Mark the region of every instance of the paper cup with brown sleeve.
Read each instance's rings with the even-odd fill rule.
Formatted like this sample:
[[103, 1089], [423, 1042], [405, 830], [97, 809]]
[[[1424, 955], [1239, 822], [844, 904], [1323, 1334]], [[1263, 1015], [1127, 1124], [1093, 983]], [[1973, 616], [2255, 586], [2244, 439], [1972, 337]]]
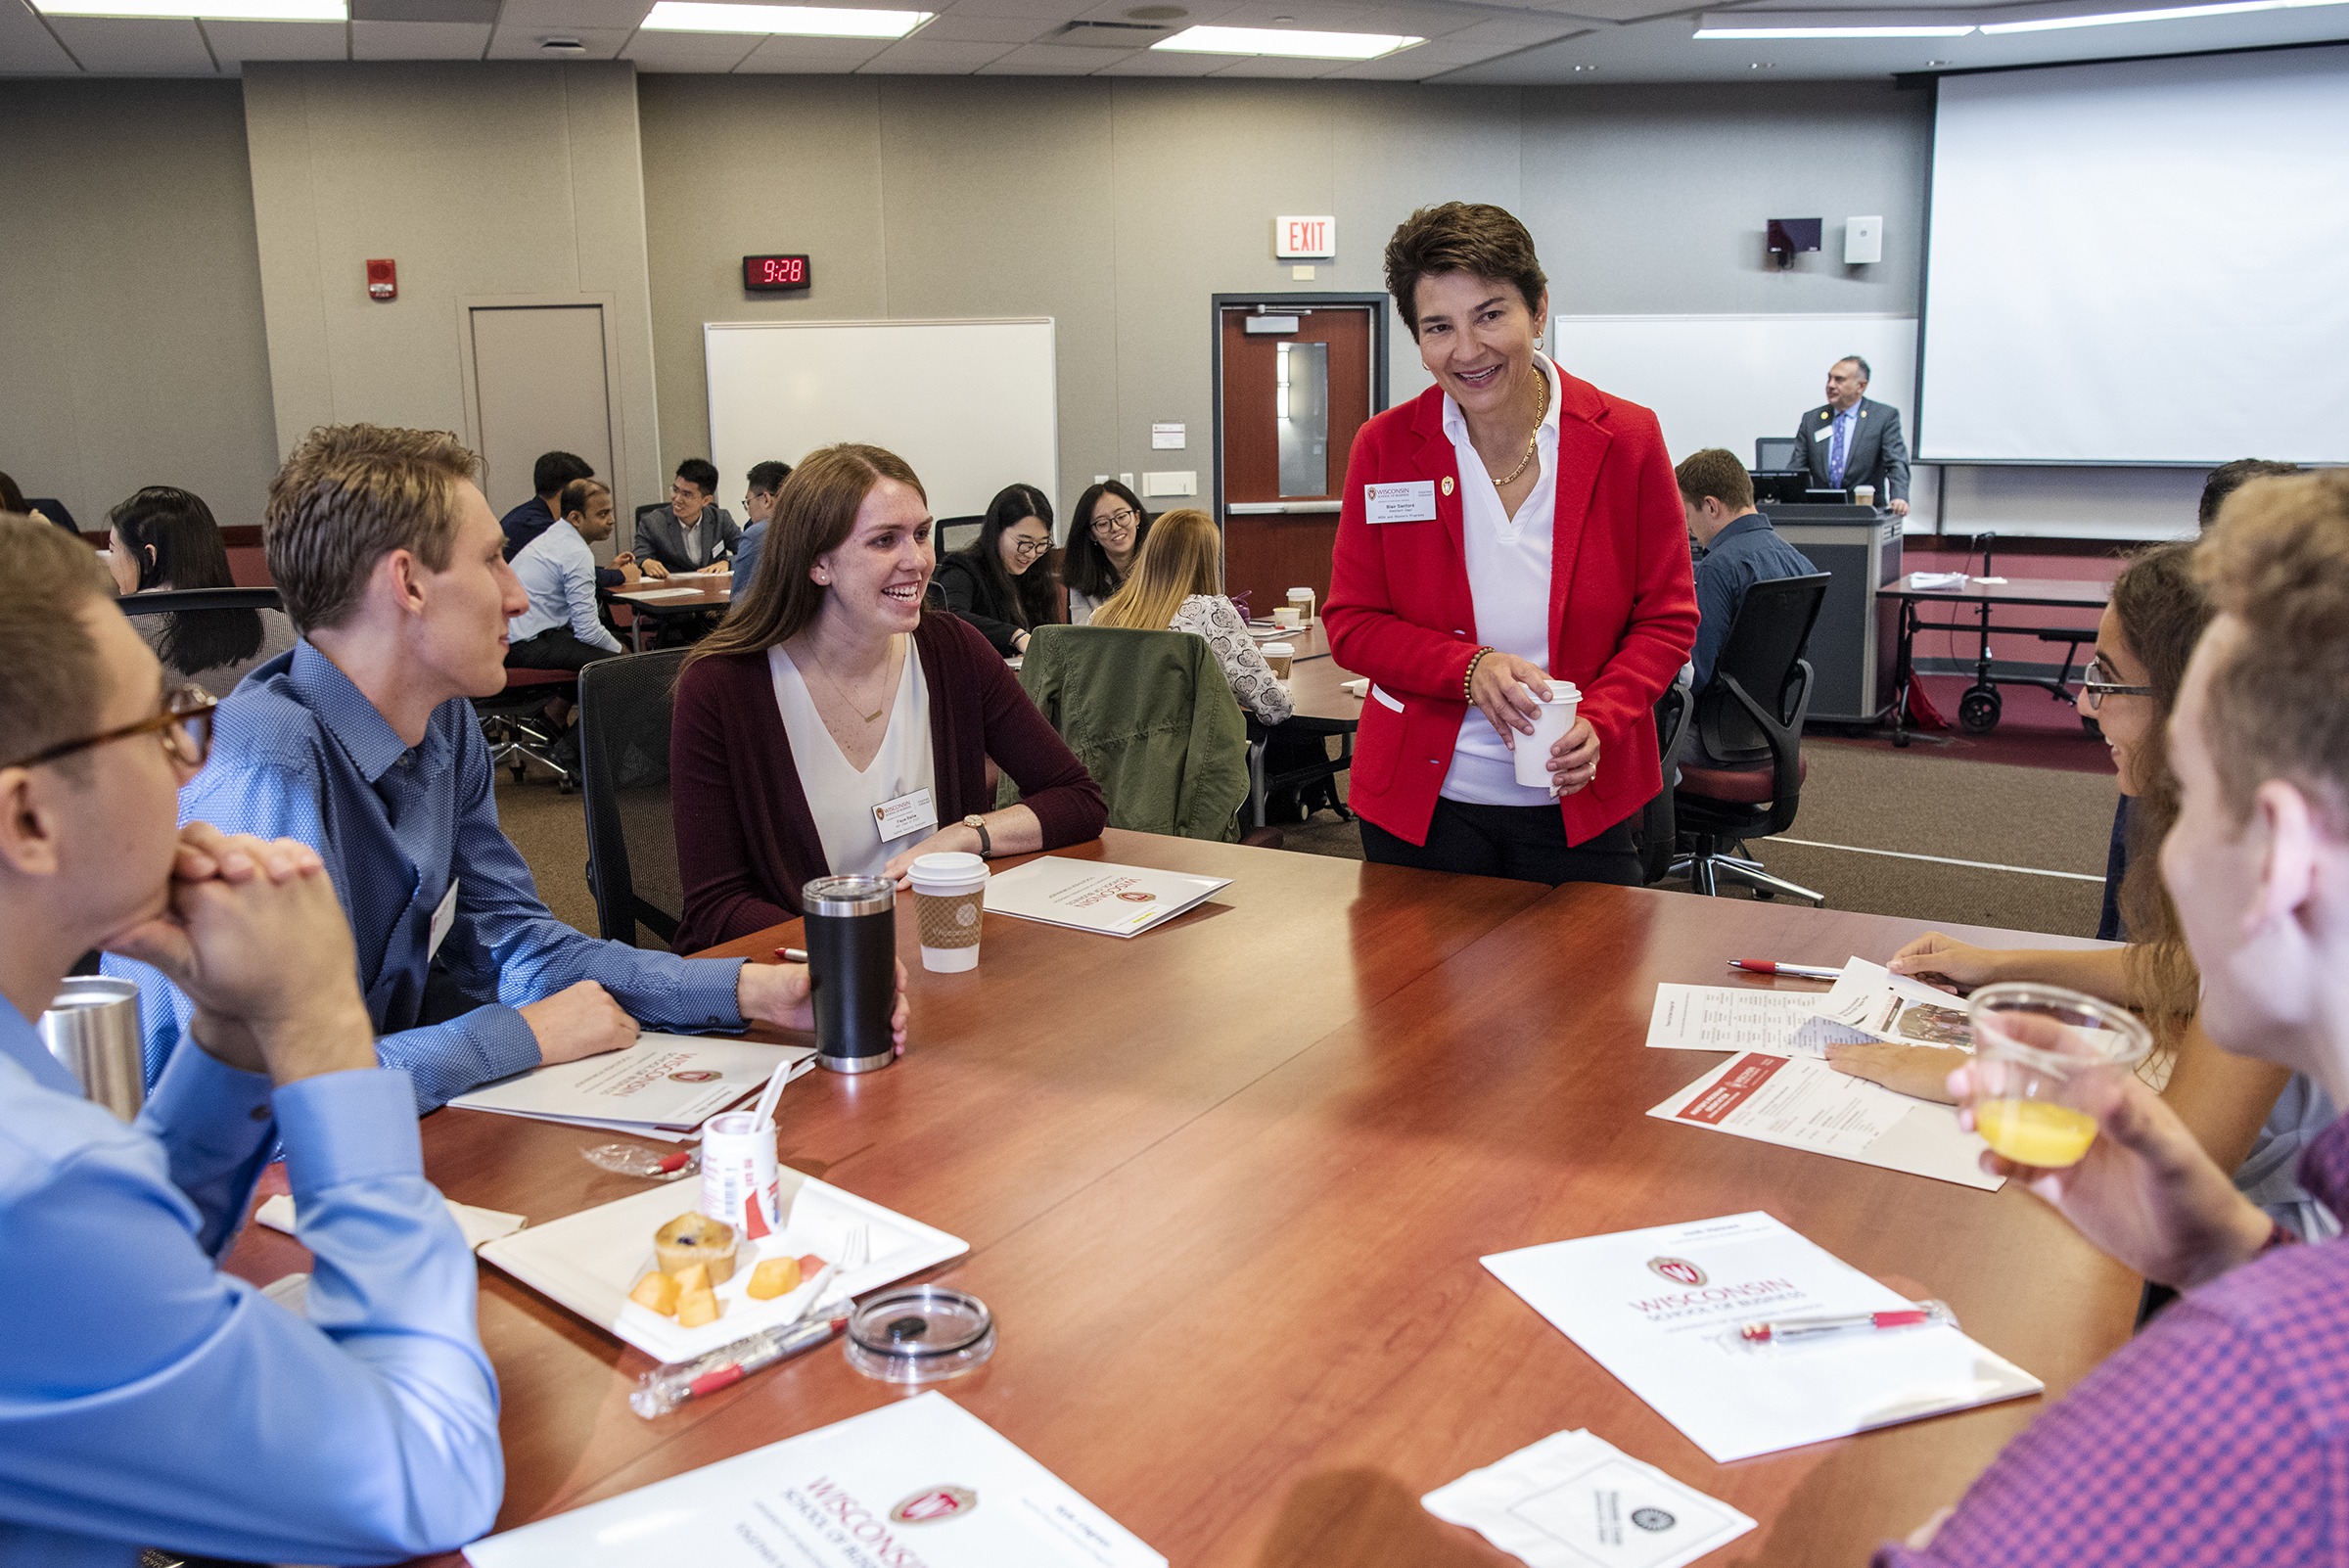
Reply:
[[923, 967], [934, 972], [961, 972], [976, 968], [979, 961], [984, 896], [990, 875], [984, 857], [969, 853], [942, 852], [916, 856], [908, 871], [915, 898]]
[[1294, 645], [1280, 641], [1266, 643], [1260, 651], [1275, 679], [1285, 684], [1289, 680], [1295, 655]]

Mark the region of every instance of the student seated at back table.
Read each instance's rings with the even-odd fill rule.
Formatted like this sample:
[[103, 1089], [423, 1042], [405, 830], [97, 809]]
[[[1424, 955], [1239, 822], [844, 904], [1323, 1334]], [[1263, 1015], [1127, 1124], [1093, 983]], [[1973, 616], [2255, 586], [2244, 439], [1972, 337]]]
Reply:
[[936, 576], [947, 607], [984, 634], [998, 653], [1007, 658], [1024, 653], [1033, 627], [1060, 621], [1054, 584], [1043, 563], [1050, 550], [1052, 511], [1048, 500], [1033, 486], [1015, 484], [998, 492], [990, 504], [977, 539], [940, 562]]
[[[556, 920], [538, 899], [529, 867], [498, 826], [489, 757], [469, 700], [502, 689], [505, 623], [529, 603], [501, 553], [498, 527], [473, 480], [479, 461], [450, 435], [356, 425], [313, 430], [272, 481], [263, 527], [269, 565], [303, 640], [255, 673], [217, 711], [212, 763], [182, 792], [181, 812], [232, 831], [301, 840], [324, 857], [358, 937], [359, 978], [385, 1064], [407, 1068], [422, 1111], [500, 1077], [628, 1045], [642, 1024], [658, 1029], [734, 1029], [750, 1018], [797, 1029], [811, 1025], [805, 967], [683, 958], [590, 938]], [[139, 980], [150, 1078], [185, 1047], [189, 999], [154, 969], [110, 958], [106, 968]]]
[[561, 518], [560, 494], [570, 483], [594, 477], [593, 467], [576, 454], [558, 450], [540, 454], [533, 467], [533, 496], [509, 510], [499, 521], [505, 542], [501, 550], [509, 562], [515, 560], [524, 548]]
[[1062, 562], [1062, 579], [1066, 588], [1070, 624], [1087, 624], [1094, 611], [1123, 585], [1147, 538], [1152, 522], [1137, 495], [1117, 481], [1104, 481], [1084, 490], [1075, 512]]
[[[235, 587], [220, 530], [205, 501], [191, 492], [173, 486], [148, 486], [118, 504], [110, 515], [109, 566], [117, 590], [125, 597], [142, 592]], [[290, 649], [296, 634], [282, 610], [224, 610], [131, 617], [131, 623], [168, 669], [218, 696], [226, 696], [250, 670]]]
[[[377, 1068], [346, 926], [317, 856], [301, 845], [228, 838], [201, 821], [175, 831], [175, 789], [205, 763], [210, 698], [170, 681], [108, 598], [105, 577], [88, 547], [44, 521], [0, 516], [0, 661], [12, 673], [0, 689], [0, 1561], [53, 1568], [134, 1568], [144, 1546], [273, 1561], [368, 1562], [455, 1549], [491, 1526], [503, 1487], [494, 1379], [476, 1333], [476, 1264], [438, 1193], [425, 1181], [406, 1075]], [[194, 995], [196, 1045], [174, 1055], [133, 1126], [88, 1100], [32, 1026], [82, 952], [102, 944], [157, 962]], [[237, 1233], [257, 1175], [281, 1138], [303, 1243], [316, 1257], [305, 1312], [288, 1312], [214, 1267]]]
[[[1705, 553], [1692, 570], [1701, 622], [1691, 656], [1692, 691], [1702, 693], [1711, 682], [1717, 661], [1748, 590], [1755, 582], [1815, 574], [1818, 568], [1774, 531], [1768, 518], [1756, 510], [1751, 478], [1740, 459], [1726, 449], [1708, 448], [1689, 455], [1675, 471], [1688, 531]], [[1703, 761], [1701, 744], [1691, 732], [1689, 757]]]
[[[982, 635], [957, 617], [923, 606], [934, 564], [929, 507], [919, 481], [900, 457], [873, 446], [841, 444], [810, 453], [783, 485], [764, 546], [767, 558], [749, 595], [690, 655], [676, 686], [671, 747], [672, 807], [684, 902], [678, 945], [689, 948], [724, 942], [797, 917], [805, 883], [829, 874], [902, 875], [917, 854], [954, 850], [992, 857], [1092, 840], [1107, 820], [1103, 794]], [[1021, 803], [995, 810], [986, 763], [991, 757], [1022, 789]]]
[[1123, 587], [1094, 613], [1091, 625], [1187, 632], [1207, 639], [1240, 706], [1266, 725], [1280, 724], [1294, 713], [1292, 699], [1273, 674], [1231, 601], [1221, 594], [1221, 532], [1207, 513], [1187, 508], [1168, 512], [1157, 520], [1132, 573]]
[[610, 536], [615, 525], [612, 492], [601, 482], [590, 479], [571, 482], [561, 494], [562, 521], [542, 532], [513, 560], [514, 573], [528, 598], [528, 608], [509, 622], [505, 664], [512, 669], [577, 669], [625, 650], [602, 622], [595, 589], [595, 565], [591, 546]]
[[748, 589], [780, 488], [792, 471], [788, 464], [769, 460], [754, 465], [747, 476], [746, 512], [749, 519], [735, 547], [729, 599], [738, 601]]
[[669, 500], [666, 505], [639, 509], [636, 518], [635, 553], [646, 576], [659, 577], [674, 573], [699, 573], [731, 553], [739, 540], [740, 529], [714, 498], [719, 477], [715, 467], [703, 458], [689, 458], [679, 464], [672, 482]]
[[[1985, 1166], [2022, 1178], [2122, 1264], [2186, 1294], [2007, 1447], [1955, 1507], [1877, 1555], [1880, 1567], [2330, 1563], [2349, 1531], [2349, 1490], [2340, 1486], [2349, 1384], [2349, 1239], [2298, 1246], [2227, 1181], [2175, 1113], [2135, 1077], [2122, 1076], [2097, 1115], [2098, 1134], [2082, 1162], [2063, 1172], [2034, 1172], [1986, 1157]], [[2204, 987], [2201, 1021], [2219, 1047], [2310, 1075], [2338, 1096], [2349, 1084], [2349, 474], [2259, 481], [2229, 502], [2197, 565], [2217, 611], [2181, 686], [2170, 736], [2180, 807], [2160, 850], [2160, 867]], [[2349, 1122], [2336, 1120], [2312, 1143], [2301, 1170], [2316, 1197], [2336, 1208], [2349, 1198]], [[1961, 1097], [1972, 1092], [1970, 1068], [1950, 1085]]]
[[[2153, 1028], [2164, 1098], [2247, 1196], [2305, 1240], [2338, 1234], [2338, 1220], [2294, 1179], [2299, 1157], [2335, 1113], [2324, 1090], [2306, 1077], [2220, 1052], [2195, 1021], [2200, 984], [2153, 857], [2177, 813], [2178, 783], [2170, 765], [2166, 732], [2189, 657], [2209, 619], [2208, 603], [2193, 577], [2194, 546], [2176, 542], [2142, 553], [2120, 576], [2103, 617], [2077, 707], [2099, 723], [2112, 754], [2122, 798], [2138, 800], [2131, 820], [2138, 842], [2121, 894], [2134, 942], [2119, 950], [1982, 949], [1933, 932], [1905, 946], [1890, 962], [1896, 973], [1938, 976], [1968, 989], [2001, 981], [2041, 981], [2087, 992], [2142, 1012]], [[1830, 1065], [1911, 1094], [1946, 1100], [1945, 1076], [1965, 1060], [1958, 1050], [1872, 1044], [1829, 1047]]]

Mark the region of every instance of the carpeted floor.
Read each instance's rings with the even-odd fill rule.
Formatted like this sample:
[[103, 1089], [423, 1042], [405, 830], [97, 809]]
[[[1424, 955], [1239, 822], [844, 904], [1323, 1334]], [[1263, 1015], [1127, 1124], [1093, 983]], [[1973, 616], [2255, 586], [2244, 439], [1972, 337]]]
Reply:
[[[1806, 747], [1809, 772], [1798, 819], [1784, 836], [1751, 846], [1771, 871], [1825, 895], [1828, 906], [1939, 922], [1963, 922], [2076, 936], [2095, 934], [2114, 794], [2109, 765], [2102, 746], [2084, 737], [2049, 736], [2036, 745], [1997, 736], [1997, 747], [1920, 744], [1897, 752], [1886, 741], [1811, 738]], [[595, 930], [595, 911], [584, 881], [585, 846], [581, 801], [534, 778], [518, 786], [501, 771], [498, 786], [501, 819], [538, 877], [542, 897], [559, 917], [584, 930]], [[1360, 858], [1358, 829], [1323, 812], [1312, 823], [1284, 828], [1289, 851]], [[1938, 858], [1916, 859], [1862, 853], [1872, 850]], [[2032, 757], [2038, 766], [2005, 760]]]

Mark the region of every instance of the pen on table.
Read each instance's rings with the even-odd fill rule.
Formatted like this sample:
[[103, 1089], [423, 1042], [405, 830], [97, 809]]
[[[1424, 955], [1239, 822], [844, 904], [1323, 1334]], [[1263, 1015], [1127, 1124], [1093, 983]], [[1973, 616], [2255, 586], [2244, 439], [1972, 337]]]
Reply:
[[806, 964], [809, 961], [807, 952], [804, 949], [785, 947], [781, 949], [784, 962]]
[[1944, 1303], [1930, 1300], [1911, 1304], [1905, 1308], [1878, 1312], [1758, 1321], [1739, 1325], [1738, 1336], [1748, 1344], [1782, 1343], [1848, 1333], [1868, 1332], [1955, 1321], [1955, 1316]]
[[1758, 959], [1733, 959], [1728, 961], [1728, 967], [1754, 973], [1829, 981], [1840, 980], [1842, 972], [1841, 966], [1825, 966]]
[[828, 1314], [757, 1333], [688, 1361], [666, 1364], [642, 1375], [628, 1402], [633, 1411], [648, 1420], [668, 1412], [691, 1400], [713, 1394], [760, 1370], [829, 1341], [845, 1329], [853, 1304], [844, 1301]]

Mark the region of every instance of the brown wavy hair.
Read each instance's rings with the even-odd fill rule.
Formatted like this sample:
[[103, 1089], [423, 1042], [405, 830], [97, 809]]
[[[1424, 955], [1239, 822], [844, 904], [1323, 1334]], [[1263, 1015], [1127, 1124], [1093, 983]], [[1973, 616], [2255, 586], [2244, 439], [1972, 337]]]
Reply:
[[2130, 652], [2143, 668], [2158, 719], [2148, 727], [2138, 756], [2139, 793], [2130, 803], [2127, 825], [2128, 864], [2117, 899], [2130, 945], [2127, 959], [2132, 986], [2163, 1055], [2172, 1053], [2199, 1004], [2199, 974], [2186, 945], [2179, 916], [2159, 874], [2159, 849], [2179, 814], [2179, 785], [2170, 761], [2168, 725], [2191, 653], [2214, 612], [2194, 573], [2195, 543], [2187, 541], [2151, 546], [2137, 555], [2115, 582], [2111, 602]]
[[289, 617], [300, 632], [339, 625], [357, 610], [377, 561], [393, 550], [407, 549], [435, 574], [449, 568], [457, 525], [458, 484], [476, 479], [481, 461], [451, 433], [353, 424], [313, 428], [294, 449], [269, 486], [262, 526], [265, 560]]
[[1512, 213], [1495, 205], [1452, 202], [1416, 209], [1393, 232], [1383, 256], [1386, 281], [1398, 310], [1415, 339], [1418, 335], [1416, 285], [1423, 276], [1454, 272], [1511, 284], [1537, 318], [1547, 283], [1529, 231]]
[[794, 469], [779, 490], [751, 585], [719, 626], [693, 648], [679, 671], [708, 657], [764, 651], [795, 636], [815, 621], [828, 589], [812, 580], [811, 570], [818, 558], [839, 548], [852, 534], [859, 509], [876, 484], [886, 479], [907, 485], [927, 503], [926, 490], [906, 461], [886, 449], [860, 443], [841, 443], [817, 449]]

